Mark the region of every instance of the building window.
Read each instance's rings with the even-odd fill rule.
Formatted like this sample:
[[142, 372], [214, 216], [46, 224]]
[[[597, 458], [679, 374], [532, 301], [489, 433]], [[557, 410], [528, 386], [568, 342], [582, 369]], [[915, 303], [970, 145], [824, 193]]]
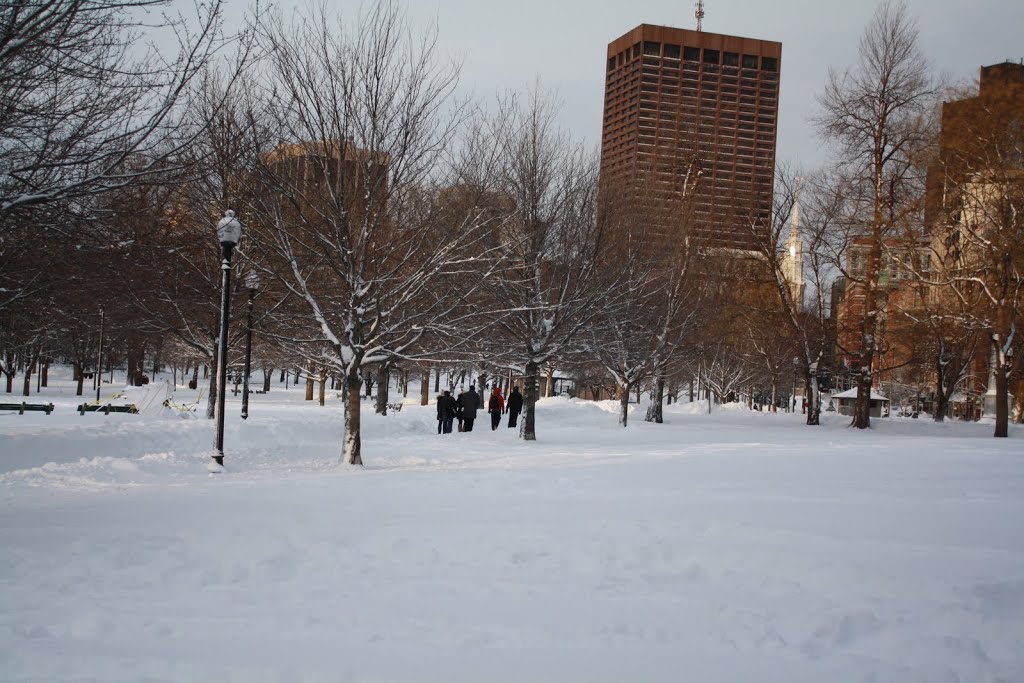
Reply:
[[742, 57], [742, 64], [743, 68], [756, 69], [758, 68], [758, 57], [755, 55], [748, 55], [744, 54]]
[[778, 72], [778, 61], [776, 58], [764, 57], [762, 59], [762, 70], [770, 72]]
[[727, 66], [738, 66], [739, 62], [739, 54], [734, 52], [725, 52], [723, 55], [723, 64]]
[[719, 62], [720, 54], [718, 50], [714, 50], [705, 48], [703, 52], [703, 62], [707, 64], [718, 64]]
[[644, 41], [643, 45], [643, 49], [644, 55], [655, 56], [660, 56], [660, 43], [651, 41]]
[[672, 44], [664, 44], [664, 58], [669, 59], [678, 60], [680, 57], [680, 46]]
[[615, 57], [612, 57], [608, 59], [608, 71], [611, 71], [615, 69], [616, 65], [616, 61]]
[[641, 48], [640, 43], [632, 45], [632, 58], [636, 58], [640, 56]]
[[684, 60], [691, 61], [699, 61], [700, 57], [700, 49], [696, 47], [683, 47], [683, 54]]

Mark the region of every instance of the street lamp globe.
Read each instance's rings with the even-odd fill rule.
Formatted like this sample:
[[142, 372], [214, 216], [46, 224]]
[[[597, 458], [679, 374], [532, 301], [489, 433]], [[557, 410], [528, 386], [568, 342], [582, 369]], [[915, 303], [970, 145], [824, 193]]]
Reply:
[[228, 209], [225, 213], [224, 217], [220, 220], [217, 226], [217, 232], [218, 238], [222, 246], [229, 247], [234, 247], [239, 241], [242, 228], [241, 222], [235, 216], [235, 211]]

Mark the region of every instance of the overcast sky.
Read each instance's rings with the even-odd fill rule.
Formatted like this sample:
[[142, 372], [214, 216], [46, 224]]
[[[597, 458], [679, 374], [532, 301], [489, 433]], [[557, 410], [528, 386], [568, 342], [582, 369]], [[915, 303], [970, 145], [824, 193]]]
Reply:
[[[606, 44], [642, 23], [695, 28], [693, 0], [407, 0], [411, 22], [425, 27], [436, 18], [441, 50], [463, 60], [461, 89], [486, 98], [504, 89], [525, 90], [539, 74], [544, 85], [557, 91], [564, 103], [563, 124], [577, 136], [596, 146], [600, 141]], [[800, 161], [810, 166], [823, 162], [824, 154], [807, 119], [815, 112], [815, 96], [824, 81], [828, 65], [843, 67], [855, 62], [858, 40], [877, 3], [867, 0], [705, 0], [705, 31], [783, 42], [778, 150], [779, 161]], [[977, 77], [979, 66], [1024, 58], [1024, 0], [908, 0], [909, 9], [919, 22], [921, 45], [938, 70], [959, 81]], [[351, 18], [365, 0], [329, 0]], [[286, 7], [293, 0], [277, 0]]]

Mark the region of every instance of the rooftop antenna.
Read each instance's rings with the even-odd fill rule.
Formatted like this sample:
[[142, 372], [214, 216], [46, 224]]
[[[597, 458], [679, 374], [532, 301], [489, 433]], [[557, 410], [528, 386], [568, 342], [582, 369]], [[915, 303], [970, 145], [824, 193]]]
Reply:
[[705, 15], [704, 6], [703, 0], [697, 0], [696, 5], [695, 15], [696, 21], [696, 28], [697, 32], [702, 32], [702, 21]]

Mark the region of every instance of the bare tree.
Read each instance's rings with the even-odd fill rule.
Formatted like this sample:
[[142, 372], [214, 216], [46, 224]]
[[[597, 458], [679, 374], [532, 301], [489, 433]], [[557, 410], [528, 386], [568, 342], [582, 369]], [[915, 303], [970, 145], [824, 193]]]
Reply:
[[962, 302], [980, 300], [983, 305], [980, 317], [989, 337], [993, 361], [991, 365], [995, 383], [995, 437], [1007, 437], [1009, 416], [1008, 383], [1019, 353], [1017, 336], [1024, 290], [1024, 152], [1024, 136], [1018, 130], [1014, 140], [1004, 138], [998, 147], [1002, 158], [986, 160], [985, 166], [974, 171], [959, 183], [960, 220], [953, 225], [949, 234], [956, 235], [958, 246], [956, 259], [950, 254], [950, 266], [945, 272], [947, 284]]
[[693, 329], [704, 291], [700, 278], [694, 278], [691, 267], [697, 252], [697, 241], [692, 231], [693, 200], [700, 173], [694, 156], [683, 171], [666, 182], [657, 182], [655, 174], [639, 173], [623, 183], [619, 178], [603, 179], [599, 217], [605, 224], [606, 239], [616, 247], [606, 252], [608, 261], [602, 265], [602, 275], [616, 292], [613, 306], [607, 306], [598, 324], [589, 327], [590, 354], [599, 359], [614, 382], [620, 399], [619, 425], [628, 426], [628, 395], [647, 377], [651, 377], [653, 393], [646, 420], [661, 424], [665, 384], [674, 355]]
[[444, 280], [481, 255], [470, 250], [477, 233], [474, 225], [440, 226], [434, 220], [444, 207], [440, 169], [462, 114], [451, 98], [459, 68], [440, 60], [432, 31], [415, 38], [404, 15], [393, 2], [370, 7], [353, 25], [341, 24], [323, 10], [296, 14], [290, 25], [282, 21], [269, 25], [260, 37], [268, 55], [260, 98], [272, 105], [280, 142], [261, 158], [262, 197], [251, 225], [266, 272], [297, 300], [303, 310], [277, 329], [277, 338], [297, 354], [340, 374], [346, 403], [342, 461], [361, 465], [360, 394], [365, 366], [415, 354], [424, 335], [444, 323], [460, 299]]
[[780, 166], [776, 175], [776, 188], [770, 225], [761, 228], [751, 221], [753, 239], [763, 259], [773, 294], [771, 307], [761, 312], [785, 328], [784, 337], [790, 347], [783, 366], [776, 368], [773, 364], [779, 359], [772, 339], [759, 342], [755, 347], [763, 357], [772, 377], [790, 370], [789, 356], [796, 360], [808, 406], [806, 424], [819, 425], [821, 406], [819, 378], [825, 370], [827, 353], [832, 343], [830, 326], [826, 323], [830, 312], [830, 284], [845, 246], [843, 233], [836, 228], [843, 196], [820, 175], [803, 176], [799, 171]]
[[[24, 217], [25, 210], [53, 202], [90, 196], [167, 172], [168, 162], [192, 142], [179, 124], [182, 105], [194, 80], [231, 40], [222, 34], [222, 0], [196, 4], [192, 18], [163, 14], [160, 25], [153, 25], [154, 10], [170, 4], [167, 0], [11, 0], [0, 7], [0, 185], [0, 228]], [[164, 33], [177, 43], [177, 54], [137, 48], [143, 31]]]
[[854, 284], [862, 290], [863, 304], [860, 319], [857, 378], [858, 395], [852, 425], [866, 429], [870, 423], [869, 410], [880, 314], [879, 284], [885, 240], [902, 228], [907, 200], [917, 196], [923, 179], [915, 175], [914, 152], [926, 137], [921, 124], [935, 90], [927, 61], [918, 47], [918, 30], [904, 5], [897, 0], [883, 0], [862, 35], [857, 66], [840, 72], [831, 70], [819, 102], [822, 109], [817, 122], [821, 136], [836, 144], [839, 153], [835, 172], [845, 179], [847, 217], [866, 248], [866, 262], [862, 277]]
[[513, 99], [506, 101], [492, 123], [491, 134], [501, 150], [493, 189], [511, 201], [513, 209], [501, 227], [496, 257], [502, 269], [488, 284], [486, 292], [494, 302], [489, 314], [525, 369], [524, 417], [520, 433], [525, 440], [536, 440], [536, 403], [538, 399], [540, 367], [567, 353], [580, 332], [603, 315], [616, 288], [600, 277], [604, 250], [610, 248], [597, 215], [597, 166], [594, 159], [555, 125], [557, 106], [536, 86], [523, 104]]
[[[757, 372], [755, 365], [739, 347], [739, 339], [733, 340], [720, 337], [708, 343], [701, 350], [698, 365], [698, 373], [706, 388], [713, 392], [720, 403], [728, 402], [742, 389], [750, 385]], [[711, 398], [709, 391], [708, 404], [711, 411]]]

